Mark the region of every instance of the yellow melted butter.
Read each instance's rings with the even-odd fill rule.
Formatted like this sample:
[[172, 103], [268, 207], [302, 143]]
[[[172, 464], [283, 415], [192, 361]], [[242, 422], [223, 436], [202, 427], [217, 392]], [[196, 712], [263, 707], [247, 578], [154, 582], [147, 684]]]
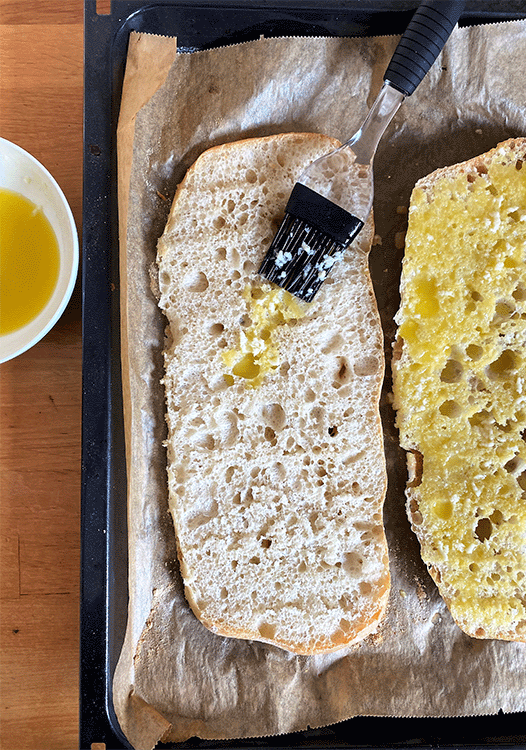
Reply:
[[33, 320], [45, 307], [52, 295], [58, 279], [60, 260], [58, 242], [50, 222], [40, 208], [20, 194], [4, 188], [0, 188], [0, 335], [5, 335], [21, 328]]
[[471, 183], [465, 176], [435, 184], [432, 203], [423, 191], [416, 188], [412, 196], [402, 278], [403, 296], [398, 333], [403, 340], [404, 355], [395, 371], [393, 389], [402, 446], [409, 450], [416, 445], [424, 458], [415, 523], [424, 523], [432, 541], [421, 546], [425, 561], [439, 569], [443, 586], [456, 595], [450, 607], [456, 619], [467, 620], [475, 610], [481, 630], [496, 625], [505, 629], [510, 621], [522, 620], [526, 632], [526, 600], [521, 571], [526, 570], [526, 445], [523, 434], [526, 427], [526, 169], [494, 162], [487, 175], [480, 175]]
[[256, 387], [260, 385], [268, 373], [278, 368], [280, 363], [279, 346], [276, 335], [278, 327], [287, 324], [291, 324], [306, 314], [307, 305], [283, 289], [265, 284], [259, 286], [247, 285], [243, 291], [243, 297], [247, 304], [248, 325], [240, 331], [239, 347], [222, 353], [223, 362], [230, 371], [224, 376], [229, 384], [234, 383], [234, 377], [243, 378], [247, 386]]

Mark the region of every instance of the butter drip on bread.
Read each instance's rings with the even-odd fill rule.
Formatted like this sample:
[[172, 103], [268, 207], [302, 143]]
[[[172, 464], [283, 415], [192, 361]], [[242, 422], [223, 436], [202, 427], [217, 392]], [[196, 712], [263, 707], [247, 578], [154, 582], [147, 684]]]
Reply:
[[378, 405], [384, 365], [382, 331], [367, 267], [374, 227], [371, 219], [312, 304], [283, 308], [279, 316], [280, 294], [256, 273], [279, 223], [293, 185], [307, 164], [338, 145], [334, 140], [316, 134], [285, 134], [227, 144], [204, 152], [179, 186], [158, 251], [160, 306], [168, 320], [165, 372], [169, 501], [187, 599], [198, 619], [219, 635], [263, 641], [300, 654], [324, 653], [355, 643], [375, 630], [386, 610], [390, 581], [382, 508], [386, 489], [385, 459]]
[[397, 314], [398, 334], [393, 362], [393, 392], [401, 445], [408, 453], [410, 476], [406, 492], [408, 515], [420, 543], [422, 556], [458, 626], [471, 637], [524, 641], [526, 632], [526, 139], [511, 139], [475, 159], [436, 171], [416, 184], [411, 197], [401, 284], [401, 305]]

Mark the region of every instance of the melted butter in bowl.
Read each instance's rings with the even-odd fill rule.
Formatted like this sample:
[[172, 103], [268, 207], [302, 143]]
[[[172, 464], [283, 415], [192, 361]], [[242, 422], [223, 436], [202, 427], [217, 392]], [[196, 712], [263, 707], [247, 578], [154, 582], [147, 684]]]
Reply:
[[60, 263], [60, 254], [58, 242], [54, 231], [42, 208], [15, 191], [0, 187], [0, 336], [16, 331], [26, 325], [36, 317], [50, 300], [58, 280]]
[[59, 319], [70, 299], [77, 277], [79, 261], [79, 246], [77, 229], [71, 209], [64, 194], [54, 178], [37, 159], [14, 143], [0, 137], [0, 362], [5, 362], [23, 353], [46, 335]]
[[247, 285], [242, 293], [247, 305], [247, 313], [243, 321], [244, 325], [240, 332], [239, 347], [227, 351], [222, 354], [223, 361], [229, 371], [225, 376], [227, 383], [232, 384], [235, 378], [242, 378], [248, 387], [258, 387], [268, 374], [279, 367], [280, 356], [276, 333], [279, 327], [287, 324], [292, 325], [307, 313], [308, 304], [301, 301], [283, 289], [267, 284], [255, 286]]

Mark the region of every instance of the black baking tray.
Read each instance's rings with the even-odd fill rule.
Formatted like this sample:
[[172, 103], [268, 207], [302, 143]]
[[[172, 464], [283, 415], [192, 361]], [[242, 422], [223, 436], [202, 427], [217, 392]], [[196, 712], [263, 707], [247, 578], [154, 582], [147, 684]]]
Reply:
[[[112, 706], [112, 678], [125, 631], [127, 612], [127, 565], [126, 480], [120, 372], [119, 327], [118, 226], [116, 171], [116, 124], [129, 35], [132, 30], [178, 37], [178, 49], [187, 52], [270, 36], [363, 36], [402, 33], [418, 2], [414, 0], [347, 0], [217, 0], [207, 3], [197, 0], [146, 2], [142, 0], [113, 0], [110, 11], [104, 14], [96, 0], [85, 0], [85, 77], [82, 289], [83, 321], [82, 490], [81, 536], [82, 548], [81, 580], [80, 717], [79, 748], [89, 750], [93, 747], [115, 750], [131, 747], [121, 731]], [[330, 727], [271, 738], [211, 742], [195, 738], [178, 744], [159, 744], [158, 748], [404, 748], [460, 747], [471, 748], [526, 748], [526, 714], [500, 715], [494, 716], [436, 719], [355, 718]], [[468, 0], [460, 25], [526, 18], [526, 2], [481, 2]]]

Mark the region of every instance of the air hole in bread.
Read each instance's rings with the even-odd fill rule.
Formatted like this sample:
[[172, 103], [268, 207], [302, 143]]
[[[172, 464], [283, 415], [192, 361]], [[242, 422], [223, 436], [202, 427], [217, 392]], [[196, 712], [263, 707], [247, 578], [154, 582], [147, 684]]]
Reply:
[[267, 639], [274, 639], [276, 632], [276, 628], [274, 625], [267, 623], [262, 623], [258, 629], [260, 634], [262, 638]]
[[495, 509], [491, 515], [490, 514], [489, 518], [491, 522], [494, 526], [498, 526], [503, 522], [504, 518], [503, 514], [499, 509]]
[[324, 354], [328, 354], [334, 351], [341, 349], [342, 344], [344, 343], [341, 334], [337, 333], [332, 333], [325, 340], [321, 347], [321, 352]]
[[214, 450], [215, 446], [215, 440], [213, 436], [209, 434], [202, 434], [197, 437], [196, 441], [196, 445], [201, 448], [208, 450]]
[[453, 512], [453, 503], [449, 500], [443, 500], [437, 503], [436, 503], [433, 509], [436, 516], [440, 519], [445, 521], [449, 520], [452, 516]]
[[227, 253], [227, 258], [230, 265], [235, 268], [239, 267], [241, 259], [238, 250], [234, 247], [230, 247]]
[[504, 469], [511, 474], [517, 474], [518, 472], [523, 470], [524, 466], [524, 461], [518, 454], [511, 459], [504, 465]]
[[345, 554], [343, 564], [343, 568], [349, 575], [356, 576], [360, 575], [362, 570], [363, 563], [363, 559], [358, 553], [354, 552], [350, 552]]
[[336, 426], [332, 426], [328, 428], [328, 433], [330, 437], [335, 437], [338, 433], [338, 429]]
[[512, 292], [512, 296], [517, 302], [521, 302], [526, 300], [526, 289], [522, 284], [518, 284], [514, 291]]
[[159, 279], [161, 287], [161, 288], [166, 289], [170, 288], [171, 280], [171, 276], [165, 271], [163, 271], [160, 275], [160, 279]]
[[243, 500], [243, 504], [247, 507], [251, 505], [254, 501], [253, 493], [251, 488], [249, 488], [246, 492], [244, 497]]
[[291, 452], [292, 450], [296, 445], [295, 439], [291, 436], [290, 435], [287, 439], [287, 440], [285, 445], [286, 451]]
[[260, 564], [261, 561], [259, 557], [258, 556], [254, 556], [249, 559], [249, 563], [254, 564]]
[[305, 402], [310, 403], [314, 402], [316, 398], [316, 395], [314, 391], [310, 388], [308, 388], [305, 393], [304, 398]]
[[370, 356], [362, 358], [354, 362], [353, 367], [354, 372], [357, 376], [362, 377], [370, 376], [375, 374], [377, 370], [378, 366], [378, 358]]
[[441, 404], [439, 408], [439, 412], [444, 416], [451, 418], [455, 418], [459, 417], [462, 413], [462, 407], [456, 401], [452, 400], [446, 400]]
[[504, 350], [496, 360], [489, 364], [486, 371], [489, 378], [493, 380], [502, 379], [509, 377], [509, 375], [517, 369], [517, 355], [511, 350]]
[[201, 271], [196, 271], [194, 270], [184, 278], [183, 283], [184, 288], [191, 292], [201, 293], [205, 291], [209, 287], [208, 279], [205, 273]]
[[264, 431], [264, 435], [265, 439], [269, 442], [271, 446], [276, 446], [277, 442], [276, 434], [274, 430], [268, 426], [266, 426]]
[[351, 628], [351, 624], [350, 623], [347, 619], [343, 618], [340, 621], [340, 628], [345, 632], [349, 632]]
[[420, 512], [418, 503], [416, 499], [412, 498], [409, 503], [408, 508], [412, 523], [416, 525], [420, 525], [422, 523], [423, 519], [421, 512]]
[[337, 388], [344, 384], [347, 384], [351, 378], [351, 369], [348, 360], [344, 357], [337, 357], [335, 361], [335, 372], [332, 383], [333, 387]]
[[440, 378], [442, 382], [449, 383], [455, 383], [459, 382], [462, 378], [463, 374], [463, 368], [462, 364], [458, 361], [454, 359], [449, 359], [446, 364], [441, 373]]
[[504, 321], [508, 319], [512, 316], [515, 311], [514, 305], [510, 302], [503, 300], [496, 302], [495, 312], [494, 317], [492, 323], [498, 323]]
[[470, 417], [468, 419], [469, 424], [473, 427], [481, 427], [481, 428], [494, 421], [492, 416], [489, 412], [485, 410], [480, 411], [475, 413]]
[[370, 595], [372, 592], [372, 585], [370, 582], [366, 581], [361, 581], [359, 585], [359, 589], [361, 594], [365, 596]]
[[262, 407], [262, 417], [265, 423], [276, 432], [281, 430], [284, 428], [286, 421], [286, 415], [284, 410], [279, 403], [270, 403]]
[[520, 488], [524, 491], [526, 491], [526, 471], [524, 471], [517, 477], [517, 481], [519, 485]]
[[310, 418], [319, 429], [324, 419], [325, 414], [325, 410], [321, 406], [317, 405], [312, 408], [310, 412]]
[[220, 323], [215, 323], [210, 326], [209, 331], [211, 335], [216, 336], [220, 335], [223, 333], [224, 329], [224, 325]]
[[220, 230], [221, 229], [225, 226], [226, 222], [225, 218], [222, 216], [218, 216], [214, 218], [213, 222], [213, 226], [216, 230]]
[[474, 361], [480, 360], [483, 355], [484, 351], [482, 347], [478, 345], [474, 344], [467, 345], [466, 352], [467, 356]]
[[215, 252], [217, 259], [222, 260], [226, 260], [227, 254], [226, 248], [222, 247], [218, 247], [220, 248], [216, 248]]
[[265, 549], [271, 548], [270, 547], [272, 543], [272, 540], [268, 539], [269, 538], [265, 538], [261, 540], [261, 546]]
[[230, 199], [228, 199], [226, 207], [228, 212], [230, 213], [234, 211], [236, 205], [234, 200]]
[[476, 537], [482, 542], [489, 539], [492, 533], [492, 524], [489, 518], [481, 518], [478, 522], [474, 532]]

